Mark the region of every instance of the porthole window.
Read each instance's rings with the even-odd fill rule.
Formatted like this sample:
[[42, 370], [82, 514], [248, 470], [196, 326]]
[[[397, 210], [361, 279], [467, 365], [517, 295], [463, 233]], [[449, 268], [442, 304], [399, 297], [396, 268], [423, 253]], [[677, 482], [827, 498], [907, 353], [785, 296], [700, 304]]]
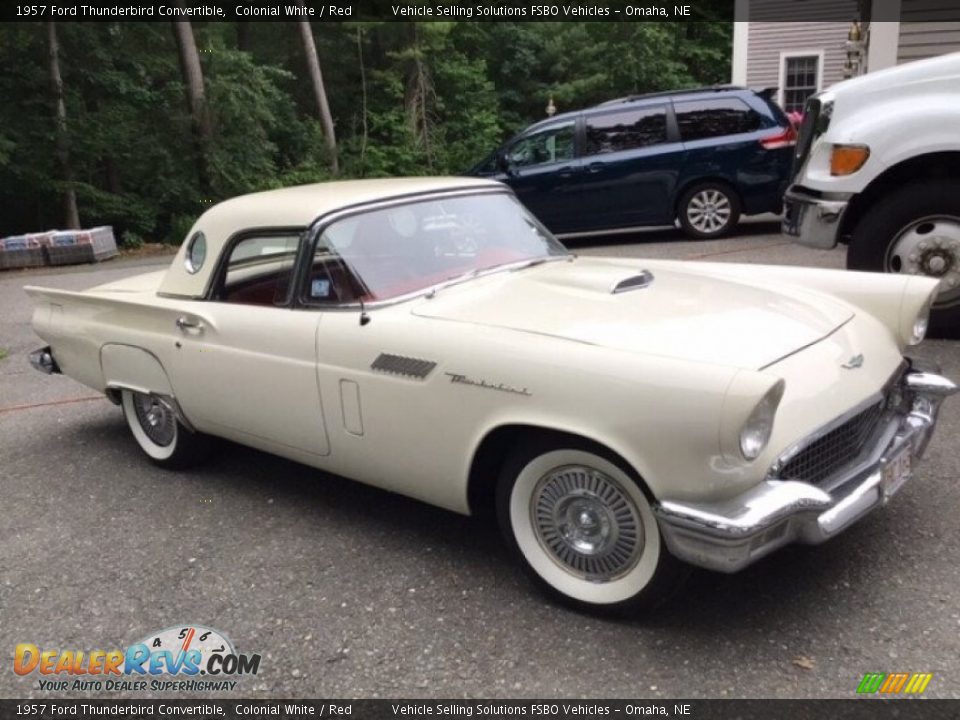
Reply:
[[185, 263], [187, 271], [192, 274], [198, 272], [201, 268], [205, 260], [207, 251], [205, 235], [198, 231], [190, 238], [186, 252], [186, 256]]

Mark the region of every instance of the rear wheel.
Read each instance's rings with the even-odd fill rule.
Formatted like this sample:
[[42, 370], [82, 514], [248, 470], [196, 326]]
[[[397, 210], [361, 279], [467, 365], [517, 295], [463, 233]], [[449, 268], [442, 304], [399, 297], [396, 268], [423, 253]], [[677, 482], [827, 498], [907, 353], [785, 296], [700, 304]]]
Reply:
[[154, 463], [164, 468], [181, 469], [194, 465], [205, 459], [209, 453], [211, 445], [209, 436], [188, 430], [176, 417], [172, 407], [158, 396], [123, 389], [121, 395], [121, 403], [125, 418], [133, 436], [141, 448]]
[[853, 230], [847, 257], [848, 269], [914, 275], [924, 275], [940, 280], [938, 294], [931, 313], [930, 334], [953, 336], [960, 334], [960, 181], [952, 180], [913, 182], [883, 197], [868, 210]]
[[651, 505], [634, 474], [613, 457], [588, 444], [574, 441], [554, 442], [546, 440], [520, 449], [511, 456], [502, 470], [497, 493], [498, 518], [506, 540], [528, 574], [541, 589], [554, 598], [584, 610], [624, 613], [654, 608], [668, 598], [686, 575], [686, 568], [669, 553], [660, 534]]
[[709, 182], [696, 185], [687, 191], [680, 200], [678, 211], [678, 218], [681, 226], [685, 233], [692, 237], [702, 239], [718, 238], [726, 234], [738, 223], [740, 215], [740, 202], [736, 194], [728, 185], [718, 182]]

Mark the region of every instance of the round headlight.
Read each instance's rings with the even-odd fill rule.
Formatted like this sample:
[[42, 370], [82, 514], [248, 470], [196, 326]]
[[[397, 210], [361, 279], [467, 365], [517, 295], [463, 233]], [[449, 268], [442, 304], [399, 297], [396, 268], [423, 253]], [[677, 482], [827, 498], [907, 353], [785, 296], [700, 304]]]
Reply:
[[740, 449], [744, 458], [748, 460], [754, 460], [762, 453], [771, 437], [776, 411], [784, 391], [785, 383], [781, 380], [768, 391], [754, 409], [743, 426], [740, 433]]

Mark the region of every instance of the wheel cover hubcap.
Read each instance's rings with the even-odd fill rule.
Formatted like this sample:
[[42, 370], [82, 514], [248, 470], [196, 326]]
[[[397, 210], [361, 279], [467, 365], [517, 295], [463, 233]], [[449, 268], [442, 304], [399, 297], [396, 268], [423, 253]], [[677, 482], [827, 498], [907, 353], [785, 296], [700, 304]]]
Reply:
[[936, 305], [952, 304], [960, 300], [960, 218], [949, 216], [921, 218], [907, 226], [899, 233], [891, 244], [885, 259], [884, 268], [887, 272], [921, 275], [940, 279]]
[[569, 572], [595, 582], [608, 582], [624, 575], [635, 566], [643, 550], [643, 524], [633, 500], [622, 486], [614, 479], [596, 469], [582, 466], [564, 466], [551, 471], [540, 479], [535, 487], [531, 505], [531, 519], [538, 540], [551, 559]]
[[703, 190], [693, 196], [688, 204], [686, 212], [689, 223], [700, 232], [709, 233], [716, 232], [726, 226], [730, 219], [732, 210], [729, 198], [719, 190]]
[[141, 394], [136, 394], [133, 399], [134, 410], [141, 428], [150, 440], [159, 446], [164, 447], [168, 446], [173, 442], [175, 434], [175, 418], [169, 408], [155, 397]]

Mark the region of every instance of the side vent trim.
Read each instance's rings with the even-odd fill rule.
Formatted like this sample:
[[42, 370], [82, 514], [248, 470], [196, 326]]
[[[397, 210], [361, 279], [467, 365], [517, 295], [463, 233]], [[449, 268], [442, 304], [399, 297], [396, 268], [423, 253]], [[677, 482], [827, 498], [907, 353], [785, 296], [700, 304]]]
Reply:
[[426, 378], [438, 363], [432, 361], [389, 354], [381, 353], [371, 365], [371, 370], [420, 379]]

